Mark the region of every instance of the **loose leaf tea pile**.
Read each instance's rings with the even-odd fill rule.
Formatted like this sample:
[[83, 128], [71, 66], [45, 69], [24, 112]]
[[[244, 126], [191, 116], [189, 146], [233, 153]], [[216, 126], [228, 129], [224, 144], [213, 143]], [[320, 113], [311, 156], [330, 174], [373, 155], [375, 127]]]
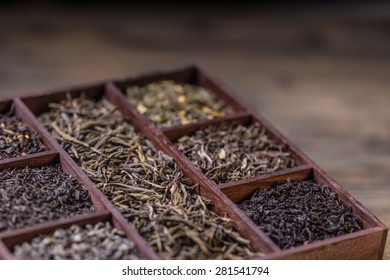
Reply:
[[281, 170], [295, 166], [295, 163], [289, 153], [284, 151], [284, 147], [275, 143], [267, 134], [264, 128], [257, 123], [246, 126], [236, 123], [222, 123], [197, 130], [193, 135], [186, 135], [178, 139], [175, 144], [181, 152], [182, 152], [212, 180], [218, 184], [252, 177]]
[[125, 121], [119, 112], [106, 99], [96, 102], [82, 97], [73, 99], [69, 97], [60, 104], [50, 104], [51, 110], [43, 114], [39, 117], [41, 121], [71, 156], [85, 171], [97, 186], [139, 232], [163, 259], [232, 259], [245, 258], [255, 255], [249, 246], [249, 241], [241, 237], [233, 228], [230, 219], [219, 217], [213, 212], [209, 210], [210, 202], [195, 193], [193, 184], [187, 179], [172, 158], [161, 152], [157, 151], [149, 141], [136, 133], [132, 125]]
[[41, 259], [50, 260], [133, 260], [140, 259], [140, 254], [134, 243], [128, 240], [123, 233], [112, 227], [109, 222], [100, 222], [95, 225], [86, 225], [84, 229], [76, 225], [63, 229], [58, 229], [50, 234], [42, 234], [28, 242], [23, 243], [14, 247], [14, 255], [15, 259], [30, 259], [39, 260]]
[[331, 192], [329, 186], [316, 184], [311, 181], [292, 182], [288, 181], [286, 183], [265, 189], [260, 189], [255, 192], [250, 199], [244, 201], [239, 206], [258, 226], [278, 244], [280, 248], [286, 249], [318, 240], [322, 240], [358, 231], [362, 229], [362, 223], [352, 212], [351, 208], [339, 200], [336, 193]]
[[36, 133], [32, 131], [25, 125], [15, 116], [3, 115], [0, 114], [0, 160], [40, 152], [45, 150], [45, 149]]
[[76, 215], [94, 211], [94, 208], [87, 192], [76, 179], [60, 170], [60, 166], [56, 165], [37, 168], [9, 169], [0, 170], [0, 232], [9, 229], [14, 229], [49, 221], [64, 217]]
[[213, 119], [217, 117], [221, 117], [233, 113], [232, 109], [223, 103], [204, 88], [198, 86], [185, 83], [181, 83], [168, 80], [155, 82], [142, 86], [132, 86], [127, 88], [127, 96], [131, 103], [136, 107], [138, 112], [143, 114], [160, 127], [166, 127], [176, 125], [183, 125], [205, 119]]

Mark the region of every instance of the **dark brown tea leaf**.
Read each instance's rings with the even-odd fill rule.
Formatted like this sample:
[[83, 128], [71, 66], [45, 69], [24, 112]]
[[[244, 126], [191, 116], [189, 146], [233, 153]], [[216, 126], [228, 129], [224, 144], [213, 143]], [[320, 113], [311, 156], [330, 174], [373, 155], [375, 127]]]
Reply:
[[59, 165], [35, 168], [13, 169], [6, 169], [0, 170], [0, 232], [6, 230], [19, 228], [58, 219], [64, 217], [72, 216], [95, 211], [88, 193], [76, 179], [62, 171]]
[[336, 193], [333, 193], [329, 187], [325, 185], [320, 185], [310, 181], [293, 182], [287, 181], [287, 182], [276, 186], [258, 190], [248, 199], [239, 204], [239, 208], [243, 210], [254, 222], [257, 225], [278, 244], [280, 248], [286, 249], [319, 240], [335, 237], [362, 230], [362, 223], [353, 213], [351, 208], [339, 200]]
[[25, 125], [15, 116], [2, 115], [0, 113], [0, 160], [30, 154], [41, 152], [45, 150], [45, 148], [41, 142], [39, 137], [36, 133], [32, 131]]
[[139, 232], [161, 257], [165, 259], [235, 259], [246, 258], [254, 255], [248, 240], [242, 238], [233, 227], [230, 219], [218, 216], [210, 210], [211, 202], [195, 193], [193, 184], [182, 172], [172, 158], [157, 150], [147, 139], [136, 133], [132, 125], [123, 119], [122, 115], [105, 99], [98, 102], [81, 97], [73, 99], [69, 98], [60, 104], [51, 104], [51, 111], [43, 114], [39, 117], [41, 121], [71, 156], [85, 171], [98, 187], [126, 218]]

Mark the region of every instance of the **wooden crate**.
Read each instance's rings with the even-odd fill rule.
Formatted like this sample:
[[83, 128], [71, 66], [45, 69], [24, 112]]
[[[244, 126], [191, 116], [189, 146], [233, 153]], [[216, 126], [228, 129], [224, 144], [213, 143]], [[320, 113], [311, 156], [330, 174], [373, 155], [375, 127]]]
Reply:
[[[197, 193], [211, 200], [214, 204], [213, 210], [220, 215], [230, 217], [236, 230], [243, 236], [251, 241], [252, 248], [265, 254], [261, 259], [382, 259], [387, 235], [387, 227], [292, 143], [253, 109], [244, 103], [237, 95], [202, 68], [198, 66], [191, 66], [178, 70], [141, 75], [128, 78], [69, 88], [7, 99], [0, 101], [0, 113], [14, 104], [16, 113], [26, 124], [40, 135], [47, 151], [31, 155], [0, 161], [0, 168], [20, 168], [26, 166], [41, 166], [59, 162], [64, 171], [75, 176], [88, 191], [97, 211], [93, 213], [0, 233], [0, 257], [4, 259], [12, 259], [12, 250], [13, 246], [24, 241], [30, 240], [38, 234], [50, 232], [57, 228], [66, 227], [74, 223], [81, 225], [105, 220], [109, 220], [119, 229], [124, 231], [129, 239], [136, 243], [143, 256], [149, 259], [158, 259], [159, 257], [133, 227], [100, 191], [82, 170], [63, 149], [37, 119], [37, 115], [48, 110], [48, 102], [59, 102], [69, 93], [74, 97], [83, 94], [96, 100], [104, 96], [117, 107], [127, 120], [134, 126], [137, 131], [145, 136], [160, 150], [173, 157], [187, 177], [198, 184]], [[288, 179], [295, 181], [311, 179], [319, 183], [328, 185], [332, 191], [338, 194], [339, 199], [352, 208], [354, 214], [363, 222], [363, 230], [353, 233], [282, 250], [239, 209], [236, 203], [249, 195], [259, 188], [269, 187]], [[186, 157], [173, 144], [179, 137], [190, 134], [201, 128], [214, 124], [235, 121], [244, 124], [259, 122], [266, 130], [268, 135], [277, 143], [283, 144], [297, 163], [296, 167], [247, 179], [217, 185], [204, 174]], [[167, 79], [196, 84], [208, 89], [221, 100], [233, 108], [234, 114], [210, 120], [201, 120], [195, 123], [164, 128], [159, 128], [144, 116], [138, 113], [136, 109], [127, 99], [124, 93], [126, 88], [131, 85], [140, 85], [163, 79]]]

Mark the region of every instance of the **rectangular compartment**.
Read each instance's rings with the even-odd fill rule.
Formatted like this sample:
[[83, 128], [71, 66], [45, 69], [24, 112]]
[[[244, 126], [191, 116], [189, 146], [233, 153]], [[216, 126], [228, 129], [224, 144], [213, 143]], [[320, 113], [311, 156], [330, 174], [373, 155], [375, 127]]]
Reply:
[[[230, 186], [229, 185], [221, 186], [220, 189], [231, 201], [237, 204], [251, 197], [255, 190], [271, 188], [284, 182], [288, 179], [292, 182], [297, 182], [311, 180], [316, 183], [329, 186], [331, 192], [336, 194], [339, 200], [351, 208], [353, 213], [362, 223], [363, 228], [358, 231], [309, 243], [286, 249], [267, 255], [266, 258], [275, 259], [374, 259], [383, 259], [384, 245], [387, 235], [387, 228], [373, 215], [335, 182], [329, 179], [323, 171], [310, 168], [303, 168], [295, 172], [282, 174], [238, 185]], [[251, 219], [251, 227], [258, 227]], [[237, 207], [237, 211], [242, 211]]]
[[[60, 157], [58, 153], [52, 152], [37, 158], [27, 159], [21, 159], [17, 161], [7, 162], [0, 163], [0, 172], [6, 172], [7, 169], [11, 172], [19, 172], [19, 176], [24, 168], [27, 167], [31, 169], [30, 173], [24, 173], [25, 175], [32, 176], [37, 176], [42, 168], [50, 167], [54, 167], [59, 163], [60, 168], [59, 172], [63, 172], [63, 174], [69, 174], [80, 183], [80, 185], [85, 191], [91, 201], [91, 207], [95, 208], [89, 210], [86, 208], [84, 213], [88, 213], [105, 209], [105, 207], [93, 190], [87, 186], [75, 176], [73, 171], [69, 164], [65, 160]], [[10, 228], [0, 232], [0, 235], [7, 232], [11, 232], [18, 229], [28, 227], [34, 227], [39, 224], [57, 220], [65, 219], [70, 216], [82, 215], [83, 213], [69, 213], [69, 215], [62, 216], [54, 216], [45, 222], [37, 222], [33, 224], [29, 223], [23, 226], [19, 226], [14, 229]], [[28, 198], [33, 194], [25, 192], [27, 198], [24, 198], [24, 193], [18, 193], [16, 198], [26, 201], [26, 208], [34, 207], [34, 198]], [[56, 207], [48, 201], [45, 209], [52, 215], [52, 211], [50, 207]], [[72, 192], [75, 197], [79, 195], [83, 196], [79, 189], [75, 188]], [[9, 194], [6, 189], [1, 189], [3, 198], [8, 197]], [[54, 196], [58, 195], [62, 197], [63, 194], [59, 194], [56, 189], [51, 189], [47, 191], [53, 192]], [[8, 185], [8, 191], [21, 186], [15, 185], [10, 188], [9, 184], [4, 181], [2, 183]], [[32, 189], [34, 186], [34, 179], [30, 182], [26, 182]], [[17, 212], [13, 214], [15, 221], [19, 220]], [[17, 207], [23, 207], [23, 203], [19, 203]], [[53, 200], [59, 200], [58, 197], [52, 197]], [[6, 174], [3, 175], [2, 180], [6, 180], [5, 178]], [[13, 175], [9, 173], [9, 178], [11, 179]], [[41, 175], [47, 177], [47, 173]], [[47, 199], [49, 199], [51, 195], [49, 193]], [[16, 205], [11, 207], [16, 209]], [[56, 183], [60, 187], [60, 183]], [[12, 206], [4, 206], [8, 208]], [[4, 200], [5, 204], [8, 201]]]
[[42, 138], [39, 132], [35, 130], [29, 121], [14, 101], [10, 99], [6, 100], [0, 101], [0, 117], [5, 123], [0, 122], [1, 123], [0, 132], [0, 149], [3, 153], [7, 149], [11, 149], [10, 156], [0, 154], [0, 163], [4, 163], [17, 161], [21, 158], [25, 160], [32, 158], [36, 158], [46, 154], [52, 151], [50, 144]]
[[[243, 114], [237, 117], [211, 121], [207, 123], [190, 125], [180, 128], [163, 130], [166, 136], [172, 140], [176, 150], [188, 159], [194, 167], [201, 171], [211, 180], [216, 184], [220, 185], [227, 184], [238, 184], [243, 180], [247, 180], [259, 178], [263, 176], [301, 166], [307, 164], [304, 159], [290, 149], [289, 145], [274, 135], [261, 123], [253, 119], [250, 114]], [[235, 139], [232, 133], [233, 131], [238, 133]], [[247, 136], [252, 140], [247, 140], [246, 135], [251, 133], [253, 134]], [[196, 150], [191, 143], [196, 143]], [[247, 168], [251, 163], [254, 168]], [[229, 169], [229, 164], [234, 170]], [[219, 137], [215, 140], [211, 137]], [[221, 163], [218, 165], [214, 164], [217, 162]], [[240, 139], [240, 134], [244, 134]], [[199, 143], [204, 142], [204, 146]], [[222, 169], [217, 167], [222, 165]], [[182, 137], [190, 137], [186, 139]], [[204, 155], [202, 159], [201, 154]], [[192, 158], [188, 157], [189, 154]]]
[[[122, 231], [118, 222], [109, 212], [105, 211], [101, 211], [99, 212], [78, 217], [74, 217], [55, 222], [48, 223], [44, 225], [38, 226], [32, 229], [24, 229], [16, 231], [7, 235], [1, 235], [0, 240], [3, 243], [2, 250], [0, 246], [0, 257], [5, 259], [9, 259], [14, 258], [13, 253], [15, 246], [23, 243], [24, 242], [29, 242], [36, 237], [42, 235], [46, 235], [51, 234], [58, 229], [69, 229], [72, 225], [76, 225], [84, 229], [86, 225], [95, 225], [100, 222], [104, 223], [109, 222], [113, 227], [126, 234], [126, 233]], [[149, 257], [147, 253], [145, 254], [144, 248], [141, 248], [139, 243], [135, 242], [131, 239], [131, 236], [127, 235], [127, 239], [133, 242], [137, 248], [139, 252], [137, 254], [141, 258], [147, 258]]]
[[205, 70], [198, 66], [191, 66], [169, 71], [165, 71], [143, 74], [129, 78], [114, 80], [113, 82], [120, 90], [124, 95], [127, 87], [133, 85], [145, 85], [156, 81], [165, 80], [171, 80], [200, 86], [208, 90], [225, 103], [233, 108], [235, 112], [246, 112], [247, 108], [242, 101], [237, 98], [233, 92], [220, 82], [210, 76]]

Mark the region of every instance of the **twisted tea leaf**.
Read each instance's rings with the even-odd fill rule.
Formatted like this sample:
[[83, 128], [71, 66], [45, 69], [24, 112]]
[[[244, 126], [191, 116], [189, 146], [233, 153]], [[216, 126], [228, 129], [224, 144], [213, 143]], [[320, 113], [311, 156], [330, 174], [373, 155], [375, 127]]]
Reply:
[[41, 142], [39, 136], [20, 121], [20, 119], [12, 115], [12, 111], [5, 115], [0, 115], [0, 160], [30, 154], [41, 152], [45, 150], [45, 148]]
[[86, 172], [98, 187], [157, 252], [163, 259], [232, 259], [249, 257], [254, 255], [247, 241], [241, 237], [233, 228], [230, 220], [219, 216], [209, 210], [210, 205], [209, 201], [195, 194], [193, 185], [182, 173], [175, 162], [167, 155], [157, 151], [149, 141], [135, 132], [133, 126], [124, 121], [120, 113], [114, 110], [113, 106], [104, 99], [98, 102], [91, 101], [82, 97], [75, 99], [69, 98], [60, 104], [52, 105], [52, 110], [40, 116], [40, 119], [71, 156]]
[[73, 216], [94, 211], [94, 208], [87, 192], [76, 179], [62, 171], [59, 165], [36, 168], [10, 169], [0, 170], [0, 232], [9, 229], [14, 229], [58, 219], [64, 217]]
[[286, 249], [308, 243], [318, 240], [322, 240], [358, 231], [362, 229], [362, 223], [353, 213], [350, 207], [339, 200], [336, 193], [331, 192], [330, 188], [325, 185], [320, 185], [310, 181], [293, 182], [287, 181], [287, 182], [270, 188], [257, 190], [251, 198], [239, 204], [240, 208], [267, 234], [283, 249]]

